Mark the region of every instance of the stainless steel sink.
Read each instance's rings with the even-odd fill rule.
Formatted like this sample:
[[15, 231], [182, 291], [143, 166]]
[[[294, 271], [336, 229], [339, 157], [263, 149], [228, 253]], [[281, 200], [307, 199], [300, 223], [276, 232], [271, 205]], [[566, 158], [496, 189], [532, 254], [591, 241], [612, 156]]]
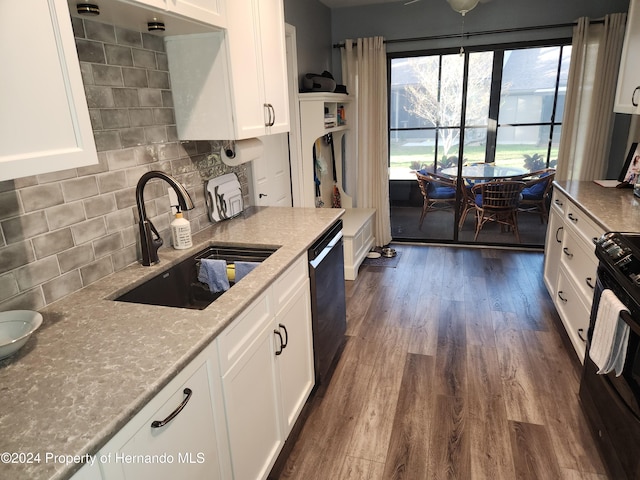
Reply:
[[[206, 285], [198, 280], [198, 273], [201, 259], [217, 259], [226, 260], [228, 264], [241, 261], [261, 262], [270, 256], [276, 249], [266, 248], [234, 247], [224, 246], [211, 246], [179, 263], [128, 292], [115, 299], [117, 301], [193, 309], [204, 309], [225, 292], [212, 293]], [[231, 287], [235, 284], [230, 282]]]

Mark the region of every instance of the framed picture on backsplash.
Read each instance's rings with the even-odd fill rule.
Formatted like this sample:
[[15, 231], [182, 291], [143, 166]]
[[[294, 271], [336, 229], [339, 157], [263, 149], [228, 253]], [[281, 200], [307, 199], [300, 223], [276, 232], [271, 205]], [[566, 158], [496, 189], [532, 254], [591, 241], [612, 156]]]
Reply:
[[634, 142], [631, 146], [622, 169], [618, 178], [618, 181], [632, 185], [634, 185], [640, 174], [640, 149], [637, 142]]

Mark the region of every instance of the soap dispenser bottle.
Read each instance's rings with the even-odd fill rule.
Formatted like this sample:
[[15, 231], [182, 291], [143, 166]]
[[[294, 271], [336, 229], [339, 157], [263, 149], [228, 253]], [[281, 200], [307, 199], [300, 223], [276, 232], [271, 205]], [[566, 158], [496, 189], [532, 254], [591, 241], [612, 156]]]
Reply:
[[171, 230], [172, 244], [175, 249], [184, 249], [192, 247], [192, 242], [190, 224], [188, 220], [184, 218], [182, 213], [177, 206], [177, 212], [175, 215], [175, 219], [170, 223]]

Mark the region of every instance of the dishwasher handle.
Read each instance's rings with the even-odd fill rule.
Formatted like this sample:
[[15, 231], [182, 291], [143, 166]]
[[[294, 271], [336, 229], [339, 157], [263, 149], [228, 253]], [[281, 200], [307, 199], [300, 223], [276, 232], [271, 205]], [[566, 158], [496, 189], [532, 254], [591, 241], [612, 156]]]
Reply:
[[311, 267], [316, 268], [330, 252], [341, 240], [343, 237], [342, 231], [339, 231], [324, 248], [314, 259], [309, 261]]
[[343, 225], [342, 220], [339, 220], [331, 226], [328, 231], [321, 236], [308, 250], [308, 257], [310, 262], [317, 260], [317, 258], [323, 254], [327, 247], [331, 248], [337, 243], [338, 239], [342, 237], [342, 227]]

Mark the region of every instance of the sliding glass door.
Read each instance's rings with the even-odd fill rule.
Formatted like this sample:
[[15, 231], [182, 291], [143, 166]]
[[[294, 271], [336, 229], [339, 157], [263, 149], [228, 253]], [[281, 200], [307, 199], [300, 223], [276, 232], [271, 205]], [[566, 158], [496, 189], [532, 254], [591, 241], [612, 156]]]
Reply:
[[[461, 197], [456, 208], [449, 202], [437, 202], [428, 209], [420, 226], [424, 198], [417, 181], [415, 171], [442, 174], [464, 180], [461, 167], [476, 164], [488, 164], [524, 172], [553, 167], [556, 163], [570, 54], [570, 45], [481, 50], [470, 50], [463, 54], [457, 52], [435, 52], [412, 56], [395, 56], [390, 59], [389, 154], [392, 235], [398, 240], [474, 242], [474, 215], [470, 214], [465, 222], [460, 223]], [[520, 242], [529, 245], [543, 245], [546, 226], [532, 215], [522, 215], [521, 223], [531, 223], [530, 233]], [[488, 228], [477, 238], [479, 242], [492, 244], [515, 243], [514, 235], [503, 235]]]

